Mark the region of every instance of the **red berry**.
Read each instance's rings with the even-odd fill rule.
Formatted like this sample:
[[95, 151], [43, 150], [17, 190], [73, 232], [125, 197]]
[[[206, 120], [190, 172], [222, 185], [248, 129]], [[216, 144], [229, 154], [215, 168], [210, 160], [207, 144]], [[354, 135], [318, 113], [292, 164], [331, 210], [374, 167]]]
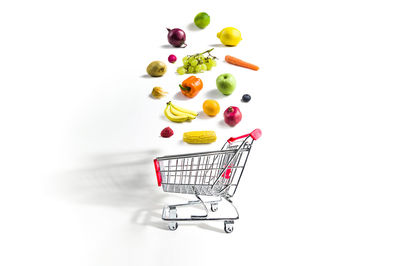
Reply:
[[171, 54], [170, 56], [169, 54], [168, 61], [171, 63], [175, 63], [177, 59], [177, 57], [175, 55]]
[[165, 138], [169, 138], [170, 137], [174, 134], [173, 130], [169, 127], [164, 128], [161, 132], [161, 136]]

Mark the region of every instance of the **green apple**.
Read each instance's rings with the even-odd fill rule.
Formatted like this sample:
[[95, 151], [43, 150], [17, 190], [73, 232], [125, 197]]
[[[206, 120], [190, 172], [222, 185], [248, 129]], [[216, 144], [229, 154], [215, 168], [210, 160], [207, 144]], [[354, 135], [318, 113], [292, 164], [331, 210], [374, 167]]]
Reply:
[[229, 74], [230, 73], [226, 73], [218, 76], [216, 80], [216, 84], [219, 91], [225, 95], [228, 95], [232, 94], [236, 87], [236, 81], [233, 75]]

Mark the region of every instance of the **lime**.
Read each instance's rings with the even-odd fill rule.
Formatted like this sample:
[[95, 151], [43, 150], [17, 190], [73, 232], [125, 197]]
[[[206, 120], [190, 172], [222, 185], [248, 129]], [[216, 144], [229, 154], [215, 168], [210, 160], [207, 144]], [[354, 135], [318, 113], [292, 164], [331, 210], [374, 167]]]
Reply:
[[209, 25], [210, 21], [210, 17], [207, 13], [203, 12], [199, 13], [195, 16], [194, 21], [195, 25], [200, 28], [203, 29]]

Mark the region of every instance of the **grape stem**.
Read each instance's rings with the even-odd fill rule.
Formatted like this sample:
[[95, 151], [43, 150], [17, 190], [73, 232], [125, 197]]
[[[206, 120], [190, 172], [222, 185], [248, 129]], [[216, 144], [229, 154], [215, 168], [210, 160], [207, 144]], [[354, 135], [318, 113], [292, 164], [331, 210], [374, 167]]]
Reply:
[[218, 59], [218, 58], [210, 54], [211, 51], [215, 49], [213, 48], [208, 50], [207, 50], [202, 53], [198, 53], [193, 55], [188, 55], [188, 57], [195, 57], [199, 55], [201, 55], [207, 53], [208, 53], [208, 56], [213, 58], [214, 59]]
[[200, 54], [202, 54], [206, 53], [210, 54], [210, 52], [215, 48], [211, 48], [213, 49], [210, 49]]

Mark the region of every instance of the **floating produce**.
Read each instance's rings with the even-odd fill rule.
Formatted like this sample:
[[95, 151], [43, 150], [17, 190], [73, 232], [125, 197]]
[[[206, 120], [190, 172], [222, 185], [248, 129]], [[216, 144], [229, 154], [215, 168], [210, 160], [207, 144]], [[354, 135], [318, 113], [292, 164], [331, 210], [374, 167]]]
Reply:
[[177, 47], [185, 47], [187, 46], [185, 42], [186, 38], [186, 34], [185, 33], [182, 29], [176, 28], [172, 29], [172, 30], [167, 28], [168, 32], [167, 39], [168, 37], [168, 41], [172, 46]]
[[177, 69], [177, 73], [181, 75], [185, 74], [186, 73], [190, 74], [191, 73], [201, 73], [205, 71], [209, 71], [210, 70], [217, 65], [216, 60], [217, 58], [209, 53], [215, 48], [213, 48], [204, 52], [191, 55], [188, 55], [182, 58], [183, 66], [182, 66]]
[[227, 108], [224, 113], [224, 119], [225, 123], [231, 126], [235, 126], [236, 125], [241, 121], [242, 117], [242, 115], [239, 108], [234, 106], [231, 106]]
[[159, 77], [163, 76], [166, 73], [167, 69], [167, 68], [166, 64], [160, 61], [153, 61], [148, 65], [147, 70], [146, 68], [148, 74], [153, 77]]
[[228, 63], [238, 66], [246, 68], [257, 71], [258, 69], [259, 71], [259, 67], [253, 64], [249, 63], [237, 58], [232, 56], [226, 55], [225, 57], [225, 61]]
[[241, 40], [242, 40], [241, 33], [238, 29], [231, 27], [227, 27], [217, 34], [217, 38], [219, 38], [222, 44], [226, 45], [227, 46], [234, 46], [238, 45]]
[[217, 138], [216, 135], [217, 134], [213, 131], [192, 131], [188, 132], [185, 132], [183, 135], [183, 141], [187, 143], [194, 144], [203, 144], [215, 142]]
[[203, 84], [201, 79], [194, 76], [190, 76], [190, 77], [184, 80], [179, 86], [181, 90], [182, 94], [190, 98], [192, 98], [196, 96], [200, 91], [203, 87]]

